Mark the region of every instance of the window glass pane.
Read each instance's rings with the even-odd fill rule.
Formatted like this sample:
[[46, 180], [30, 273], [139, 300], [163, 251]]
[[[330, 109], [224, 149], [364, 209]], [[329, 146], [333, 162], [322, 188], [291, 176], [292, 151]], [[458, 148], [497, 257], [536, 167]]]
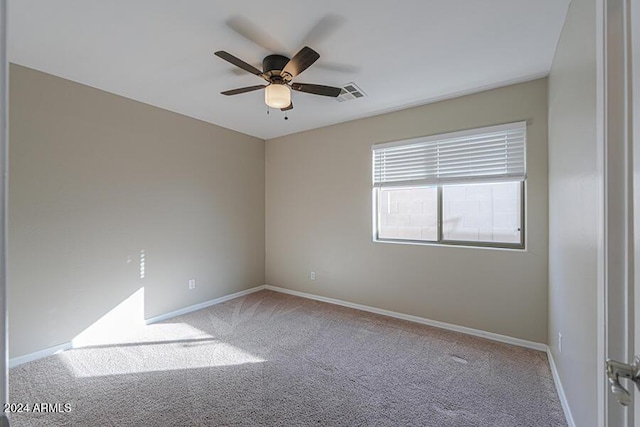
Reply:
[[399, 239], [436, 241], [438, 237], [437, 224], [438, 209], [437, 204], [437, 187], [392, 188], [382, 188], [378, 190], [378, 238], [385, 239]]
[[443, 240], [457, 241], [506, 243], [521, 244], [521, 212], [522, 182], [507, 182], [503, 183], [452, 185], [443, 186], [442, 200], [443, 206]]

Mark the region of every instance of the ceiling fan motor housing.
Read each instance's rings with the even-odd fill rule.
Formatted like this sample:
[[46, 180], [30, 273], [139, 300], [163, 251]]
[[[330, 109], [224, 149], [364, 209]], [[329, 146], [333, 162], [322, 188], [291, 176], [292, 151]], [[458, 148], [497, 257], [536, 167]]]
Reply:
[[[284, 56], [273, 54], [265, 57], [263, 61], [263, 73], [269, 77], [281, 77], [281, 72], [286, 66], [290, 59]], [[283, 78], [286, 76], [282, 76]]]

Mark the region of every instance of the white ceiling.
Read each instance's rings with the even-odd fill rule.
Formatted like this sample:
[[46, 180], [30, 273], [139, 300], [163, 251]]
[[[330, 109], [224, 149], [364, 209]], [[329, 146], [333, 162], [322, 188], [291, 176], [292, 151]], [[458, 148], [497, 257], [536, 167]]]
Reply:
[[[9, 57], [12, 62], [248, 134], [266, 139], [416, 105], [452, 96], [544, 76], [548, 74], [570, 0], [401, 0], [340, 0], [272, 2], [253, 0], [212, 1], [140, 0], [9, 0]], [[321, 54], [321, 59], [293, 81], [338, 86], [354, 81], [365, 93], [365, 98], [340, 103], [330, 98], [293, 92], [294, 109], [286, 122], [282, 112], [274, 110], [267, 116], [263, 90], [229, 97], [218, 94], [224, 90], [264, 83], [258, 77], [245, 73], [213, 55], [216, 50], [225, 50], [261, 69], [262, 58], [272, 52], [290, 56], [307, 44]]]

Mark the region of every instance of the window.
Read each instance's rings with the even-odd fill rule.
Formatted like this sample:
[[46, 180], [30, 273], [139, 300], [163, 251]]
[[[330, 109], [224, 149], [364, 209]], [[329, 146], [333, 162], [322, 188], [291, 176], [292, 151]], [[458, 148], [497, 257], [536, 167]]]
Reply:
[[520, 248], [524, 248], [524, 206], [526, 170], [526, 122], [509, 124], [402, 141], [373, 145], [374, 227], [374, 239], [380, 241], [427, 242], [437, 243]]

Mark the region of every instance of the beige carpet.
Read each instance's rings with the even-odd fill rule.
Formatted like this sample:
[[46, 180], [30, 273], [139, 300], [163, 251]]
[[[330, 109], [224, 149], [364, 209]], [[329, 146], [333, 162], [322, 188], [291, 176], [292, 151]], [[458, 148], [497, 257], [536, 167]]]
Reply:
[[70, 404], [70, 412], [12, 414], [12, 426], [290, 426], [303, 425], [326, 426], [566, 426], [544, 353], [345, 308], [268, 291], [263, 291], [147, 327], [135, 342], [77, 349], [16, 367], [10, 371], [11, 402]]

